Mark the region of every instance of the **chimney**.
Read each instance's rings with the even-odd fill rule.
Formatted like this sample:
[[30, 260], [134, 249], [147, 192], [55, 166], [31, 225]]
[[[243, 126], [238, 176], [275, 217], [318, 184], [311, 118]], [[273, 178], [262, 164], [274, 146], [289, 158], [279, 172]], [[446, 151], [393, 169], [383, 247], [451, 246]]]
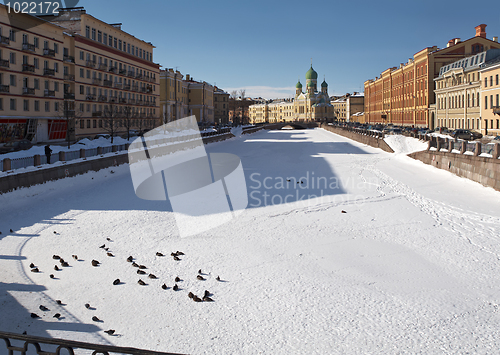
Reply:
[[459, 38], [455, 38], [455, 44], [457, 44], [461, 42], [461, 39]]
[[492, 40], [495, 42], [498, 42], [498, 36], [494, 36]]
[[485, 27], [488, 25], [484, 24], [481, 24], [475, 27], [476, 33], [476, 35], [474, 36], [479, 37], [486, 38], [486, 36]]
[[186, 81], [190, 81], [190, 74], [186, 74]]

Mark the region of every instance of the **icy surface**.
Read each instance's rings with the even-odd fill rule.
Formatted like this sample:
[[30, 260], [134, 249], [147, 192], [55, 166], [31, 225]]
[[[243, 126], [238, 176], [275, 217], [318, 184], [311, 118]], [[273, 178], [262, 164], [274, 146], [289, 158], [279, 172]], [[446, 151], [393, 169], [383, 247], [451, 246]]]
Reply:
[[401, 135], [386, 135], [384, 140], [393, 150], [397, 154], [401, 153], [404, 154], [409, 154], [414, 152], [426, 150], [427, 148], [427, 142], [424, 142], [412, 137], [408, 137]]
[[[250, 206], [236, 220], [194, 237], [179, 239], [171, 208], [166, 203], [140, 200], [135, 196], [127, 165], [53, 182], [0, 195], [0, 283], [0, 330], [172, 352], [195, 354], [295, 354], [496, 353], [500, 345], [500, 288], [499, 269], [500, 193], [399, 154], [390, 154], [320, 129], [293, 131], [263, 131], [206, 146], [208, 152], [230, 152], [239, 156], [245, 170]], [[129, 256], [159, 278], [152, 279], [136, 274], [137, 269], [125, 260]], [[201, 296], [208, 289], [214, 302], [192, 302], [187, 292]], [[70, 266], [54, 272], [54, 253], [64, 258]], [[178, 250], [185, 253], [177, 262], [169, 254]], [[180, 276], [179, 291], [172, 291], [175, 276]], [[30, 262], [42, 272], [30, 272]], [[30, 312], [38, 313], [41, 319], [31, 319]], [[294, 196], [285, 203], [278, 202], [288, 195]], [[101, 263], [96, 268], [91, 265], [93, 258]], [[200, 268], [204, 281], [196, 280]], [[103, 332], [115, 328], [113, 337]], [[41, 311], [38, 306], [44, 305], [51, 311]], [[107, 256], [103, 243], [114, 256]], [[56, 312], [62, 315], [61, 319], [52, 318]], [[91, 321], [96, 315], [102, 322]], [[139, 278], [148, 285], [138, 285]], [[119, 277], [121, 284], [112, 285]]]

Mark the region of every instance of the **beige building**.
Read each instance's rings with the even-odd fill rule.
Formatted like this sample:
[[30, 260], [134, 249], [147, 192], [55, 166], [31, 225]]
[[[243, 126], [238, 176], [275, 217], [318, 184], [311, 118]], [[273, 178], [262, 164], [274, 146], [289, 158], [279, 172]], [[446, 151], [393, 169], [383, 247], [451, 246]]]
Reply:
[[[217, 96], [218, 100], [222, 100], [221, 107], [228, 106], [227, 102], [229, 95], [221, 91], [215, 94], [215, 87], [204, 81], [200, 82], [195, 80], [188, 74], [184, 77], [179, 71], [172, 69], [161, 70], [160, 79], [160, 115], [164, 123], [171, 122], [187, 116], [195, 115], [198, 122], [208, 124], [215, 124], [214, 96]], [[228, 108], [221, 110], [228, 115]]]
[[355, 92], [352, 94], [348, 93], [340, 97], [336, 97], [331, 101], [336, 119], [340, 121], [349, 122], [359, 122], [359, 115], [355, 115], [364, 111], [364, 95]]
[[481, 85], [479, 69], [485, 62], [493, 60], [500, 57], [500, 49], [491, 49], [443, 66], [440, 70], [439, 76], [435, 79], [436, 111], [436, 125], [439, 127], [446, 127], [454, 129], [470, 129], [484, 132], [485, 127], [481, 118]]
[[[2, 80], [0, 130], [14, 132], [8, 139], [25, 137], [36, 142], [58, 140], [71, 139], [109, 132], [112, 126], [115, 135], [126, 131], [126, 125], [133, 129], [151, 128], [158, 125], [159, 109], [159, 65], [153, 62], [153, 45], [138, 39], [121, 30], [121, 24], [110, 25], [87, 14], [83, 8], [60, 9], [58, 16], [44, 16], [36, 17], [24, 14], [10, 14], [24, 24], [33, 22], [28, 31], [10, 27], [5, 7], [0, 4], [1, 36], [0, 47], [2, 57], [1, 76]], [[3, 58], [9, 58], [7, 65]]]
[[483, 131], [482, 129], [483, 134], [496, 135], [500, 135], [500, 58], [497, 57], [486, 62], [482, 65], [480, 70], [481, 82], [481, 97], [483, 98], [481, 101], [481, 112], [482, 122], [484, 126]]

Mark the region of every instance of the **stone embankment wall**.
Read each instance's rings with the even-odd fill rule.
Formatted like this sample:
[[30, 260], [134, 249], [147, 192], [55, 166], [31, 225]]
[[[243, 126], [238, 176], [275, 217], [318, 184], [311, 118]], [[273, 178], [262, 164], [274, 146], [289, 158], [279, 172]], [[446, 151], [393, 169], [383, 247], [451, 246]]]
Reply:
[[355, 129], [346, 127], [340, 127], [324, 124], [320, 127], [332, 132], [361, 143], [369, 145], [373, 147], [379, 148], [385, 151], [390, 153], [394, 153], [391, 147], [383, 140], [385, 134], [366, 130]]

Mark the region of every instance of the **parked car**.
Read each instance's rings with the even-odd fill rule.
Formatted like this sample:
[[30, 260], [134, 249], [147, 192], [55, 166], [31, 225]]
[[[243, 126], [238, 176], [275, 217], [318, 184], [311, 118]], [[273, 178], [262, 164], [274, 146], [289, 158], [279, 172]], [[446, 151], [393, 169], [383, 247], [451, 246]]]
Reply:
[[23, 150], [27, 150], [31, 148], [33, 146], [31, 142], [25, 139], [21, 139], [23, 140], [14, 140], [6, 143], [2, 146], [0, 146], [0, 154], [1, 154], [18, 151]]
[[458, 129], [453, 132], [450, 135], [454, 138], [462, 139], [467, 140], [473, 140], [482, 138], [482, 134], [477, 132], [463, 129]]
[[495, 136], [493, 139], [493, 141], [500, 141], [500, 136]]
[[95, 135], [93, 139], [95, 140], [96, 139], [103, 138], [107, 139], [111, 137], [109, 134], [98, 134], [96, 135]]
[[436, 127], [434, 131], [434, 132], [444, 134], [449, 132], [448, 128], [446, 127]]

